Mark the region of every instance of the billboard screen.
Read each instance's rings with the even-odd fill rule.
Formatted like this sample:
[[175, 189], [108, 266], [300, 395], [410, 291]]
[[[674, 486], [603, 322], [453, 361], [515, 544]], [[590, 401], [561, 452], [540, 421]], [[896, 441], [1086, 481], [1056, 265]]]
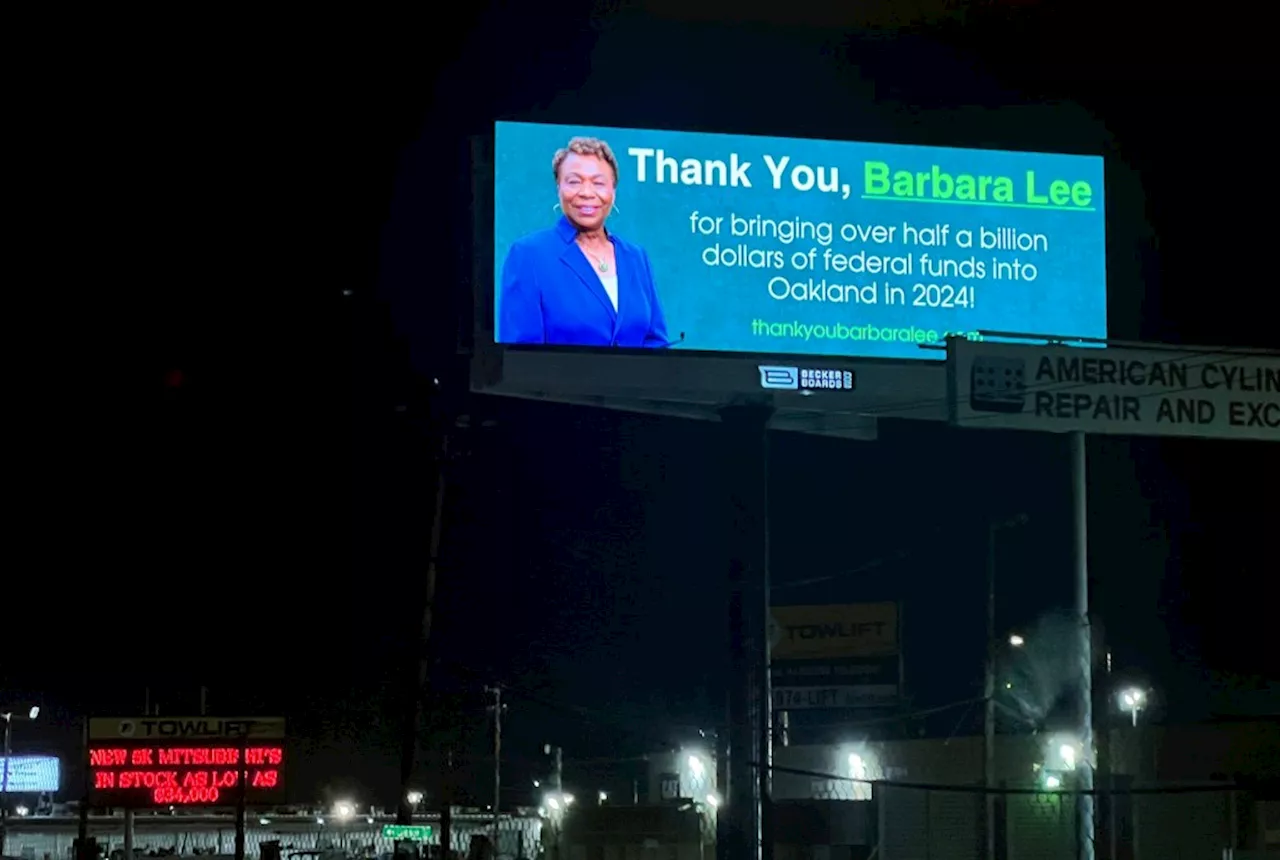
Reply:
[[137, 807], [190, 805], [213, 806], [236, 805], [242, 788], [249, 805], [278, 803], [284, 801], [284, 722], [279, 719], [147, 718], [91, 719], [88, 758], [92, 803], [97, 806]]
[[43, 756], [14, 756], [6, 759], [0, 755], [0, 774], [7, 791], [14, 793], [35, 793], [58, 792], [60, 783], [60, 761], [57, 757]]
[[1106, 337], [1104, 170], [1102, 157], [502, 122], [494, 130], [494, 340], [501, 344], [901, 359], [942, 359], [943, 353], [919, 348], [952, 335], [975, 337], [978, 330], [1042, 332], [1081, 337]]

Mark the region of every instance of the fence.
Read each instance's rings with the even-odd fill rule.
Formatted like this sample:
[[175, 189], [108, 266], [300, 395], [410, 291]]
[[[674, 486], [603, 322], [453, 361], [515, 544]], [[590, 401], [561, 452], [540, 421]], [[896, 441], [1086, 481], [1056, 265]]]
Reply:
[[[1226, 849], [1245, 851], [1280, 850], [1280, 832], [1267, 823], [1277, 817], [1276, 805], [1243, 790], [1212, 786], [1120, 787], [1114, 793], [1100, 792], [1095, 795], [1095, 856], [1100, 860], [1174, 860], [1224, 857]], [[972, 860], [985, 857], [985, 793], [974, 787], [921, 786], [886, 781], [875, 783], [863, 842], [878, 849], [877, 860]], [[1022, 788], [998, 788], [993, 794], [996, 860], [1075, 860], [1078, 856], [1077, 794], [1069, 790]], [[813, 803], [828, 800], [856, 801], [864, 796], [859, 783], [849, 779], [827, 778], [815, 781]]]
[[[394, 842], [382, 835], [384, 825], [394, 823], [393, 817], [356, 815], [344, 821], [324, 816], [251, 816], [245, 831], [246, 857], [259, 858], [264, 843], [278, 841], [285, 859], [293, 852], [335, 850], [357, 857], [375, 857], [393, 852]], [[134, 820], [134, 857], [213, 855], [229, 856], [235, 852], [235, 827], [232, 817], [139, 816]], [[71, 860], [79, 823], [73, 818], [29, 818], [10, 821], [5, 853], [9, 856], [45, 860]], [[496, 823], [498, 858], [535, 858], [543, 854], [543, 820], [533, 813], [525, 815], [502, 815]], [[458, 811], [451, 822], [450, 845], [455, 857], [488, 856], [487, 846], [495, 831], [493, 815], [469, 811]], [[89, 832], [108, 858], [124, 854], [124, 816], [91, 817]], [[426, 842], [428, 853], [438, 857], [441, 830], [438, 816], [415, 816], [414, 824], [431, 826], [432, 834]]]
[[[975, 787], [918, 785], [884, 780], [869, 783], [822, 774], [811, 783], [808, 796], [775, 800], [773, 817], [778, 860], [841, 856], [853, 858], [873, 856], [880, 860], [984, 860], [985, 794]], [[1239, 788], [1142, 786], [1097, 796], [1097, 860], [1186, 860], [1224, 857], [1225, 849], [1236, 849], [1236, 857], [1273, 856], [1249, 853], [1280, 849], [1280, 806]], [[716, 821], [726, 810], [688, 799], [672, 803], [601, 805], [586, 801], [558, 816], [547, 811], [501, 816], [497, 823], [497, 854], [502, 860], [539, 857], [551, 860], [626, 857], [655, 845], [688, 860], [715, 857]], [[1077, 860], [1076, 798], [1073, 792], [1011, 788], [994, 792], [996, 860]], [[344, 822], [309, 816], [252, 817], [246, 832], [246, 856], [257, 858], [265, 841], [278, 841], [286, 858], [293, 852], [335, 849], [359, 858], [389, 854], [394, 846], [381, 832], [391, 818], [357, 815]], [[234, 851], [234, 825], [230, 816], [201, 818], [159, 815], [136, 818], [134, 844], [136, 856], [231, 855]], [[75, 818], [11, 820], [5, 854], [37, 860], [70, 860], [77, 829]], [[458, 810], [452, 820], [450, 846], [454, 857], [486, 857], [495, 825], [490, 813]], [[123, 852], [124, 817], [92, 818], [90, 831], [111, 858]], [[439, 859], [440, 821], [434, 816], [418, 816], [413, 823], [432, 827], [427, 853]], [[800, 785], [780, 780], [774, 784], [786, 792]]]

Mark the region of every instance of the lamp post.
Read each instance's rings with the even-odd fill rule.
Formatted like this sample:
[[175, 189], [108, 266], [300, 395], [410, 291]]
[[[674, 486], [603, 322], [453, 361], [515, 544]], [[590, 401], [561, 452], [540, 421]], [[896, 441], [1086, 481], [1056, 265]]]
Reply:
[[[3, 772], [0, 776], [0, 856], [4, 855], [7, 834], [9, 779], [9, 773], [11, 768], [12, 746], [12, 724], [14, 719], [22, 719], [24, 715], [11, 711], [0, 712], [0, 718], [4, 721], [3, 744]], [[32, 706], [25, 715], [26, 719], [33, 721], [38, 717], [40, 710], [39, 706]]]

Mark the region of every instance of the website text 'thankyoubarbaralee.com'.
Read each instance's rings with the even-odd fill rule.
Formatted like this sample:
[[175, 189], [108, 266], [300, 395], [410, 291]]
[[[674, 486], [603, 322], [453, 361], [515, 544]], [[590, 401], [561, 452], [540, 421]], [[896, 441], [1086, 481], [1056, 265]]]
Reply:
[[764, 338], [797, 339], [804, 341], [822, 340], [922, 344], [942, 344], [948, 336], [963, 337], [970, 340], [982, 340], [978, 332], [952, 332], [924, 329], [914, 326], [881, 326], [865, 324], [784, 322], [762, 320], [757, 318], [750, 321], [751, 335]]

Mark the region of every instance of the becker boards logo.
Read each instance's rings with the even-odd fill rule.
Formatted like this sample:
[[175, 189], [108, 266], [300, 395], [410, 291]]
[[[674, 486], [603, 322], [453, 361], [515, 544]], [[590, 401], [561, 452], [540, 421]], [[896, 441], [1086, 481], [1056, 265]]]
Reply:
[[894, 655], [898, 649], [897, 608], [895, 603], [875, 603], [820, 606], [789, 606], [772, 608], [769, 629], [771, 659], [781, 660], [884, 656]]
[[760, 376], [760, 387], [769, 390], [787, 390], [794, 391], [799, 389], [799, 371], [798, 367], [760, 365], [758, 369]]

